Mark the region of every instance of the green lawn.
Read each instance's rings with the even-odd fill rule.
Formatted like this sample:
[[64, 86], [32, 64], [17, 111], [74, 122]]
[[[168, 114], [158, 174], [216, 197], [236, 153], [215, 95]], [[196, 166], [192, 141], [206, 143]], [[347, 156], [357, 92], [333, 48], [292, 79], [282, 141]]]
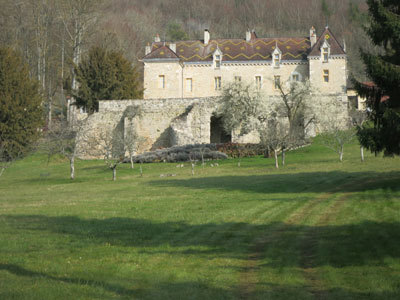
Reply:
[[[344, 162], [340, 164], [336, 154], [316, 144], [287, 154], [287, 166], [275, 171], [273, 159], [255, 158], [243, 159], [239, 169], [235, 160], [222, 161], [218, 167], [196, 166], [196, 174], [192, 178], [189, 164], [182, 168], [166, 163], [143, 165], [144, 175], [140, 178], [138, 167], [131, 171], [128, 164], [119, 167], [117, 182], [111, 182], [112, 174], [101, 161], [78, 161], [76, 167], [76, 181], [69, 181], [68, 162], [58, 159], [47, 165], [45, 156], [34, 155], [16, 163], [0, 177], [0, 299], [279, 299], [400, 299], [400, 159], [376, 157], [367, 152], [365, 163], [360, 162], [358, 145], [346, 147]], [[176, 174], [175, 178], [159, 176], [166, 173]]]

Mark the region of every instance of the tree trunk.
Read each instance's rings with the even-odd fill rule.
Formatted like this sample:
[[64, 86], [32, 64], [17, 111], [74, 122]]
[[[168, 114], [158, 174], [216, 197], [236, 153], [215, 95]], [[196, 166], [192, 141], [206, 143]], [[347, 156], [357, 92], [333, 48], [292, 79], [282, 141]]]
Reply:
[[49, 103], [48, 110], [48, 129], [51, 129], [52, 127], [52, 99], [49, 95], [49, 101], [48, 105]]
[[141, 161], [140, 164], [140, 177], [143, 177], [142, 162]]
[[0, 173], [0, 177], [1, 177], [5, 169], [6, 168], [1, 168]]
[[341, 163], [343, 160], [343, 146], [341, 146], [340, 148], [339, 157]]
[[73, 180], [74, 180], [75, 176], [74, 160], [75, 157], [73, 155], [70, 159], [70, 179]]
[[191, 173], [192, 171], [192, 176], [194, 176], [194, 163], [191, 163], [192, 168]]
[[364, 162], [364, 148], [362, 145], [360, 148], [361, 158], [361, 162]]
[[135, 169], [134, 168], [133, 156], [130, 156], [131, 169]]
[[278, 158], [278, 154], [277, 150], [274, 150], [275, 164], [276, 169], [280, 168], [279, 167]]
[[116, 172], [117, 166], [115, 166], [112, 168], [113, 174], [113, 181], [116, 181]]
[[285, 150], [283, 147], [282, 152], [282, 166], [285, 166]]

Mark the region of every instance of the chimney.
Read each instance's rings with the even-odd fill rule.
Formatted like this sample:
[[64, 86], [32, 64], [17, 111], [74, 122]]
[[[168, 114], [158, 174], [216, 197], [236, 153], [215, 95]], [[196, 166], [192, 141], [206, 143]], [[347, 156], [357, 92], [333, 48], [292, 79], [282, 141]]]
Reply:
[[145, 55], [147, 55], [151, 52], [151, 48], [150, 44], [146, 44], [148, 45], [145, 47]]
[[206, 46], [209, 42], [210, 38], [210, 34], [208, 29], [205, 29], [204, 32], [204, 43]]
[[344, 38], [343, 40], [343, 49], [345, 53], [346, 51], [346, 42]]
[[312, 48], [315, 44], [317, 40], [316, 33], [316, 31], [313, 25], [310, 30], [310, 38], [311, 46]]
[[169, 47], [172, 51], [176, 53], [176, 43], [171, 43], [170, 42]]
[[160, 38], [159, 34], [156, 34], [155, 38], [154, 39], [155, 42], [160, 42], [161, 41]]
[[251, 38], [251, 31], [248, 29], [246, 32], [246, 42], [250, 42]]

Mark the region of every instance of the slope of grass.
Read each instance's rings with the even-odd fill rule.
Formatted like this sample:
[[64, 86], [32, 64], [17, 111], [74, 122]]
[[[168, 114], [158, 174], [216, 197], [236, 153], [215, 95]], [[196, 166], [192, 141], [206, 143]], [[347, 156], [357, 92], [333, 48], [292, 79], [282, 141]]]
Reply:
[[[358, 145], [347, 146], [343, 163], [339, 163], [337, 155], [316, 144], [287, 154], [287, 166], [275, 171], [273, 159], [255, 158], [243, 159], [239, 169], [235, 160], [220, 161], [218, 167], [196, 166], [196, 174], [192, 178], [189, 164], [182, 168], [166, 163], [143, 165], [144, 175], [140, 177], [137, 165], [133, 171], [126, 164], [119, 168], [117, 181], [113, 183], [111, 174], [102, 161], [77, 161], [75, 182], [68, 179], [68, 163], [58, 158], [47, 165], [43, 156], [35, 155], [16, 163], [0, 177], [0, 299], [238, 299], [400, 299], [400, 159], [376, 157], [366, 153], [366, 162], [360, 163]], [[160, 177], [160, 174], [177, 174], [173, 177]]]

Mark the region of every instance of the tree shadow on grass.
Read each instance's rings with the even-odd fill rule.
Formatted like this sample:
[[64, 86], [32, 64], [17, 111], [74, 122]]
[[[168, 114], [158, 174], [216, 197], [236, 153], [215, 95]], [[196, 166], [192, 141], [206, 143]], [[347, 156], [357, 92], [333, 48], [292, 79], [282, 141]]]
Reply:
[[2, 215], [0, 219], [1, 222], [15, 229], [18, 237], [18, 231], [39, 231], [68, 236], [86, 247], [92, 245], [107, 245], [127, 247], [132, 247], [149, 254], [163, 253], [204, 256], [208, 258], [223, 257], [246, 259], [251, 245], [259, 237], [267, 238], [271, 241], [265, 246], [264, 252], [268, 261], [267, 266], [275, 268], [280, 268], [284, 266], [299, 267], [299, 260], [287, 258], [299, 256], [302, 249], [294, 242], [313, 232], [317, 238], [318, 253], [324, 253], [322, 257], [314, 261], [315, 266], [328, 265], [339, 268], [347, 266], [359, 266], [372, 264], [385, 266], [385, 258], [400, 258], [400, 222], [375, 222], [367, 221], [359, 224], [316, 226], [289, 224], [278, 222], [267, 224], [253, 224], [234, 222], [217, 224], [211, 223], [195, 225], [182, 222], [170, 222], [156, 223], [148, 220], [127, 218], [93, 219], [83, 219], [76, 217], [52, 217], [37, 215], [19, 215], [8, 216]]
[[35, 278], [35, 277], [61, 283], [79, 285], [85, 287], [89, 286], [95, 288], [99, 288], [117, 295], [127, 297], [127, 299], [141, 299], [145, 298], [150, 299], [165, 299], [166, 295], [170, 299], [186, 299], [191, 297], [195, 293], [200, 298], [207, 298], [207, 296], [216, 296], [220, 299], [224, 299], [228, 296], [232, 297], [232, 291], [229, 291], [210, 286], [197, 282], [167, 282], [160, 280], [154, 281], [158, 284], [151, 288], [146, 289], [142, 288], [127, 288], [118, 284], [111, 284], [104, 281], [89, 280], [87, 279], [52, 275], [42, 272], [32, 271], [19, 266], [15, 264], [4, 264], [0, 263], [0, 271], [6, 271], [17, 276]]
[[[174, 282], [169, 282], [159, 278], [154, 278], [154, 285], [146, 288], [127, 288], [119, 284], [111, 284], [105, 281], [89, 280], [80, 278], [52, 275], [42, 272], [29, 270], [15, 264], [0, 264], [0, 272], [5, 271], [20, 277], [38, 278], [50, 281], [81, 286], [85, 288], [90, 287], [107, 291], [127, 299], [208, 299], [238, 299], [242, 293], [239, 287], [233, 285], [229, 288], [219, 288], [205, 283], [192, 281]], [[246, 295], [246, 299], [284, 299], [286, 300], [313, 299], [317, 298], [305, 286], [299, 285], [289, 285], [266, 283], [258, 283], [254, 291], [250, 294]], [[370, 291], [361, 292], [340, 288], [324, 289], [318, 292], [323, 294], [325, 300], [334, 299], [368, 299], [372, 300], [391, 299], [399, 299], [399, 292], [387, 291], [374, 292]], [[0, 294], [5, 296], [12, 294], [5, 289]], [[37, 284], [39, 289], [41, 284]], [[20, 293], [24, 291], [20, 289]]]
[[238, 190], [255, 193], [264, 193], [268, 194], [275, 193], [307, 193], [311, 192], [315, 193], [332, 192], [356, 192], [384, 188], [399, 191], [400, 172], [352, 172], [334, 171], [332, 172], [320, 172], [281, 174], [274, 174], [243, 176], [227, 176], [207, 177], [183, 179], [177, 179], [157, 180], [149, 182], [148, 184], [159, 187], [177, 187], [188, 188], [196, 190], [202, 189], [206, 190], [208, 189], [225, 190], [229, 191]]

